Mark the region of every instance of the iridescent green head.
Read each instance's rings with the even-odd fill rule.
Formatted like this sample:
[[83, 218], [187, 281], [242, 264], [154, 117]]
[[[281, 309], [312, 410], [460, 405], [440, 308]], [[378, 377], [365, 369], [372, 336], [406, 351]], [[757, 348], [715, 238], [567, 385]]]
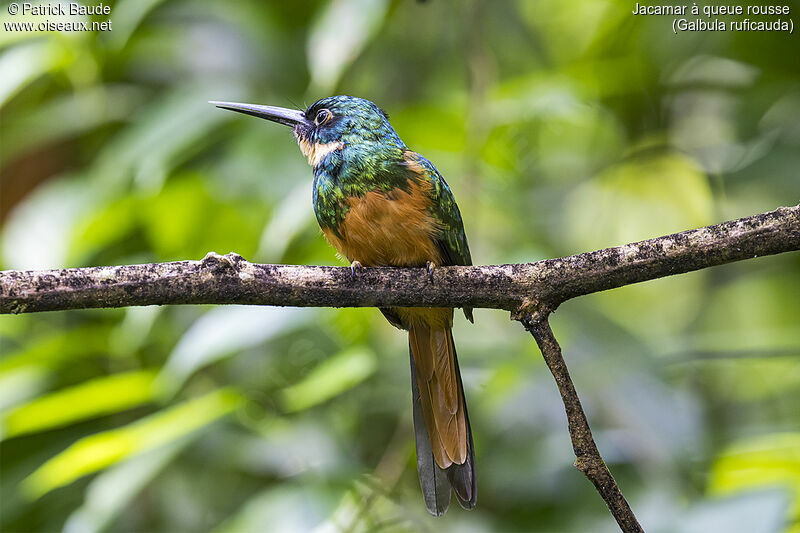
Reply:
[[320, 100], [311, 105], [303, 114], [309, 122], [293, 129], [297, 140], [322, 143], [341, 142], [353, 144], [363, 142], [387, 142], [393, 144], [402, 144], [389, 122], [388, 114], [371, 101], [353, 96], [332, 96]]
[[392, 127], [385, 112], [371, 101], [356, 97], [343, 95], [327, 97], [317, 101], [305, 110], [298, 110], [269, 106], [223, 102], [211, 102], [218, 107], [247, 114], [290, 126], [303, 152], [308, 158], [311, 164], [316, 167], [329, 151], [357, 145], [361, 148], [406, 148]]

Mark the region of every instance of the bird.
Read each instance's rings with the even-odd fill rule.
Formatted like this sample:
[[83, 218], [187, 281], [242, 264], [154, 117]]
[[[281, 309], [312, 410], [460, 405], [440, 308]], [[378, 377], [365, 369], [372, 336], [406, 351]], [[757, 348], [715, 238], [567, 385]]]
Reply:
[[[390, 124], [388, 114], [373, 102], [359, 97], [340, 95], [320, 99], [304, 110], [244, 103], [212, 101], [219, 108], [246, 114], [290, 127], [302, 153], [314, 171], [312, 202], [317, 221], [326, 239], [349, 264], [355, 277], [359, 268], [385, 266], [426, 268], [431, 279], [435, 268], [444, 265], [471, 265], [472, 261], [460, 212], [450, 188], [435, 166], [426, 158], [408, 148]], [[390, 324], [408, 332], [417, 469], [424, 501], [430, 514], [441, 516], [449, 507], [452, 490], [463, 509], [474, 509], [477, 495], [473, 438], [452, 332], [454, 310], [450, 308], [380, 308]], [[473, 323], [472, 308], [463, 308], [466, 318]]]

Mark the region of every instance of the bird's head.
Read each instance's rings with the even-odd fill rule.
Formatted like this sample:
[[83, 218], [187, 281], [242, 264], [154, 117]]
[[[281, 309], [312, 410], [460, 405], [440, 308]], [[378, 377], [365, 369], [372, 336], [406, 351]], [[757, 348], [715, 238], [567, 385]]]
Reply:
[[298, 110], [271, 106], [225, 102], [210, 102], [220, 108], [235, 111], [265, 119], [291, 127], [301, 149], [311, 165], [315, 167], [331, 152], [353, 146], [370, 151], [406, 148], [390, 124], [386, 113], [371, 101], [353, 96], [331, 96], [319, 100], [304, 110]]

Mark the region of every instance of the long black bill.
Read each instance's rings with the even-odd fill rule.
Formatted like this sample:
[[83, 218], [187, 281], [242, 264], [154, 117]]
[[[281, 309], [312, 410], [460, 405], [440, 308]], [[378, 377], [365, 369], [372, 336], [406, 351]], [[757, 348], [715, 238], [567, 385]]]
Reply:
[[298, 124], [304, 124], [308, 122], [303, 111], [272, 106], [230, 102], [210, 101], [210, 103], [219, 108], [238, 112], [290, 126], [294, 126]]

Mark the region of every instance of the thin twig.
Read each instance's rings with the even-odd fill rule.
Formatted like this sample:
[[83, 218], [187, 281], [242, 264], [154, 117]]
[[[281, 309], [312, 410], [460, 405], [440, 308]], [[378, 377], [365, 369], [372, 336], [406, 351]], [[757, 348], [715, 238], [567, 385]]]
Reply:
[[575, 465], [592, 483], [607, 505], [623, 532], [643, 532], [642, 528], [601, 456], [593, 439], [591, 431], [580, 401], [571, 379], [559, 345], [555, 338], [545, 312], [544, 316], [528, 315], [520, 319], [524, 326], [534, 337], [541, 351], [547, 365], [556, 381], [567, 414], [568, 426], [573, 448], [576, 458]]

